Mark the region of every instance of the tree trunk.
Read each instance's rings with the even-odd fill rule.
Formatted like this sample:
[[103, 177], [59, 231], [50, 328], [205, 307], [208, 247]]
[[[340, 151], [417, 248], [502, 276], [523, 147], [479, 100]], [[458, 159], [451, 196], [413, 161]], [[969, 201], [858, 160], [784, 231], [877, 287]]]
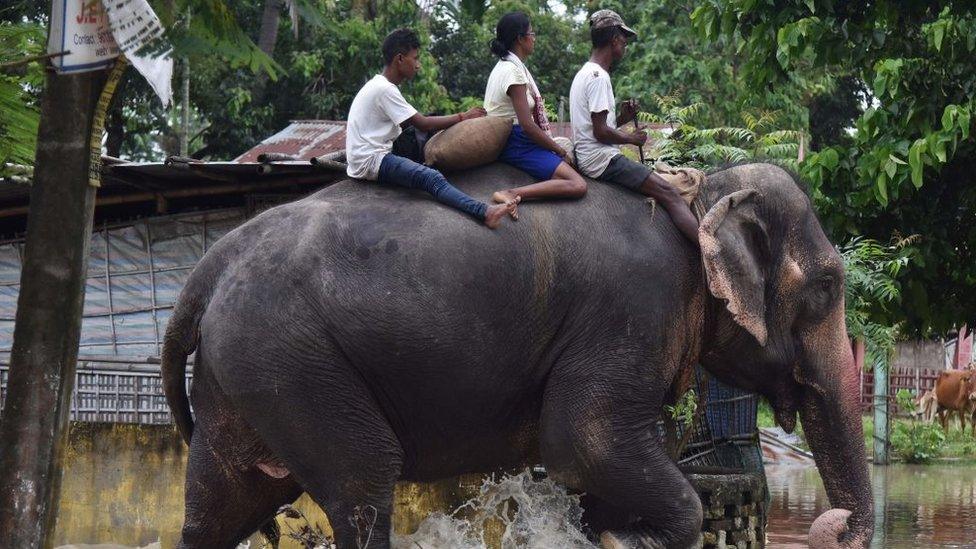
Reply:
[[[265, 0], [258, 40], [258, 48], [269, 56], [273, 58], [280, 22], [281, 11], [283, 0]], [[252, 102], [259, 105], [264, 103], [268, 77], [267, 73], [261, 72], [255, 77], [252, 89]]]
[[276, 43], [280, 22], [280, 15], [282, 4], [282, 0], [265, 0], [259, 36], [258, 45], [259, 49], [272, 58]]
[[377, 10], [376, 0], [353, 0], [351, 8], [351, 11], [361, 17], [365, 20], [370, 21], [376, 18]]
[[38, 135], [34, 180], [31, 190], [26, 243], [14, 335], [8, 393], [0, 427], [0, 547], [50, 547], [57, 512], [63, 448], [65, 443], [78, 349], [96, 189], [89, 185], [89, 141], [94, 109], [106, 80], [105, 70], [72, 75], [47, 74]]

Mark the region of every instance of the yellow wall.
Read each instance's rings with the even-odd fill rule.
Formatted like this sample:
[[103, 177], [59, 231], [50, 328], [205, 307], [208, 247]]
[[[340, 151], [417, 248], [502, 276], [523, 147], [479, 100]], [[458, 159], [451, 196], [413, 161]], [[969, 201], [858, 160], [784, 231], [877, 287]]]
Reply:
[[[183, 488], [187, 449], [173, 427], [117, 424], [74, 423], [71, 427], [65, 457], [60, 506], [54, 545], [113, 543], [132, 546], [144, 546], [159, 539], [164, 549], [172, 548], [178, 539], [183, 517]], [[397, 533], [411, 533], [433, 510], [451, 511], [475, 494], [481, 482], [480, 476], [474, 475], [427, 484], [404, 483], [397, 486], [395, 503], [394, 528]], [[312, 524], [330, 533], [326, 515], [304, 494], [295, 505]], [[303, 525], [305, 521], [279, 519], [284, 536]], [[281, 547], [300, 549], [303, 545], [286, 539]]]

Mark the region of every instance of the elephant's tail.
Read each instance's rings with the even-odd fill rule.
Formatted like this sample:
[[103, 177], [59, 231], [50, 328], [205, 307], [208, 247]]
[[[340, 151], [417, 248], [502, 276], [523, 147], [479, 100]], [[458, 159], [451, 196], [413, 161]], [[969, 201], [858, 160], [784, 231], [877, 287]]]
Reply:
[[192, 436], [194, 425], [185, 383], [187, 358], [196, 350], [199, 340], [199, 323], [205, 308], [207, 300], [202, 296], [193, 294], [188, 284], [178, 301], [166, 329], [161, 359], [161, 373], [163, 389], [177, 428], [185, 442], [189, 444]]

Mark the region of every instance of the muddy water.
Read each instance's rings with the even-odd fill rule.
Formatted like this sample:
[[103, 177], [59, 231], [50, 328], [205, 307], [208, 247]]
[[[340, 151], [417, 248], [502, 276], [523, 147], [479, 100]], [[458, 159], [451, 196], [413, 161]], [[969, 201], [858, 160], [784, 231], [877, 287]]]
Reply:
[[[876, 513], [876, 527], [872, 548], [976, 548], [976, 465], [892, 465], [886, 468], [870, 466]], [[767, 536], [771, 547], [805, 548], [808, 528], [818, 515], [829, 508], [821, 480], [814, 467], [766, 466], [767, 478], [772, 499]]]

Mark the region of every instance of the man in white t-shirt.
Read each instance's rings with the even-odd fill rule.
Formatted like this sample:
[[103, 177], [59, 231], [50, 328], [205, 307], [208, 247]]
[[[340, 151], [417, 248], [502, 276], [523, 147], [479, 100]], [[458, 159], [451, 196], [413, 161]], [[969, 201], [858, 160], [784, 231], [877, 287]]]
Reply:
[[582, 173], [595, 179], [620, 185], [653, 198], [665, 208], [680, 231], [693, 243], [698, 243], [698, 222], [677, 189], [643, 163], [635, 162], [622, 154], [619, 145], [626, 144], [642, 146], [648, 138], [644, 131], [627, 132], [619, 129], [635, 118], [637, 110], [636, 101], [623, 102], [621, 116], [616, 118], [615, 102], [609, 71], [624, 54], [628, 39], [636, 37], [636, 32], [626, 25], [618, 14], [610, 10], [599, 10], [590, 17], [592, 49], [590, 60], [578, 71], [572, 83], [570, 94], [570, 112], [575, 144], [576, 164]]
[[412, 125], [423, 132], [431, 132], [447, 128], [465, 119], [485, 116], [483, 108], [473, 108], [466, 112], [443, 116], [426, 116], [419, 113], [403, 97], [398, 87], [400, 83], [415, 76], [419, 69], [419, 41], [416, 34], [408, 29], [398, 29], [387, 35], [382, 47], [385, 65], [382, 73], [375, 76], [363, 86], [354, 99], [349, 110], [346, 132], [346, 149], [347, 173], [349, 177], [425, 190], [441, 202], [471, 215], [491, 228], [496, 228], [504, 216], [514, 212], [518, 200], [503, 204], [489, 205], [472, 198], [449, 183], [440, 172], [401, 156], [392, 154], [393, 143], [403, 128]]

